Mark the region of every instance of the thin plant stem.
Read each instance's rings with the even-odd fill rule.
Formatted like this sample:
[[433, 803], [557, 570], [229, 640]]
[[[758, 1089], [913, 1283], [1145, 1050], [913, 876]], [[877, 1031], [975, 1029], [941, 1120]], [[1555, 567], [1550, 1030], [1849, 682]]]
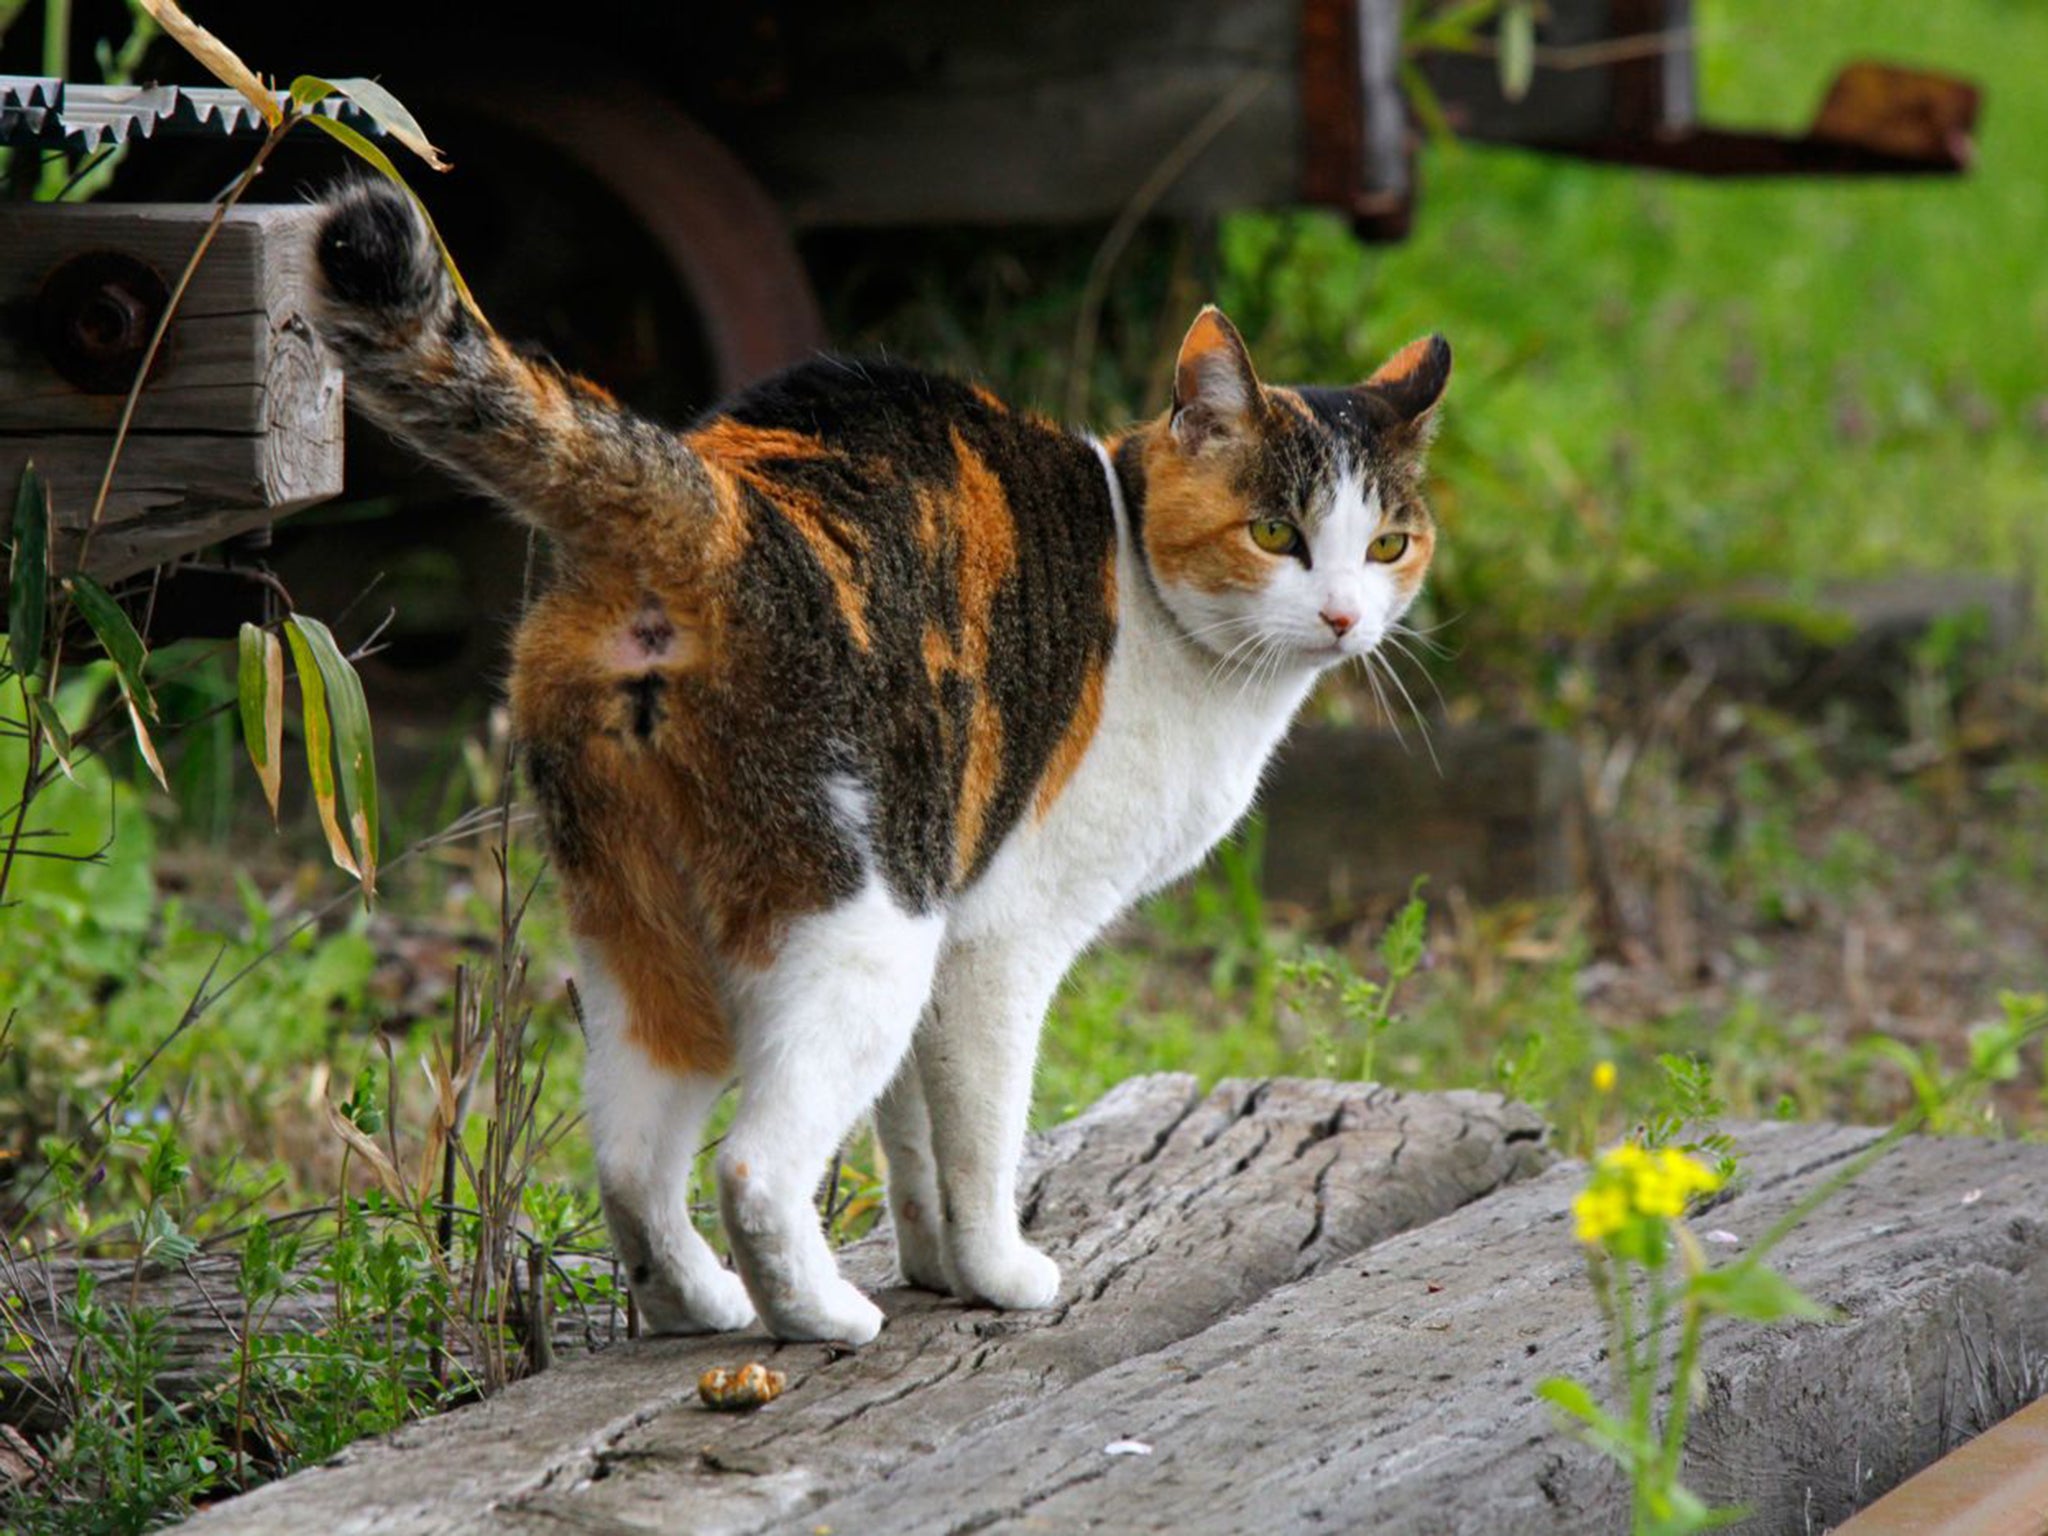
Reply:
[[1667, 1484], [1679, 1481], [1694, 1376], [1701, 1339], [1703, 1309], [1689, 1291], [1682, 1300], [1681, 1336], [1671, 1390], [1672, 1400], [1668, 1410], [1662, 1446], [1662, 1460]]

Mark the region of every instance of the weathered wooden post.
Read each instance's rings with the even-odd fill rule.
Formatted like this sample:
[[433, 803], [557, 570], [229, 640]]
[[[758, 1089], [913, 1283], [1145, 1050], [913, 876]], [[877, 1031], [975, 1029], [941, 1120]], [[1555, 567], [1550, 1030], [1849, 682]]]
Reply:
[[[119, 579], [334, 496], [342, 489], [342, 379], [306, 321], [309, 208], [239, 207], [229, 212], [182, 298], [142, 395], [101, 516], [87, 547], [86, 570], [104, 583]], [[11, 486], [32, 459], [50, 483], [55, 523], [52, 559], [58, 572], [74, 569], [130, 386], [175, 283], [215, 214], [207, 205], [0, 205], [0, 485]]]

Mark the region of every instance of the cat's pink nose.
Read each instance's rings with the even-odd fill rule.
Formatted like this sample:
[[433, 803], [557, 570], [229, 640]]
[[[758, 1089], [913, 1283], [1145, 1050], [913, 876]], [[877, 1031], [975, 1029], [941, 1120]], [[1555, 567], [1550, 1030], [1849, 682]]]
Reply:
[[1339, 610], [1322, 610], [1320, 617], [1336, 636], [1341, 638], [1356, 622], [1357, 615]]

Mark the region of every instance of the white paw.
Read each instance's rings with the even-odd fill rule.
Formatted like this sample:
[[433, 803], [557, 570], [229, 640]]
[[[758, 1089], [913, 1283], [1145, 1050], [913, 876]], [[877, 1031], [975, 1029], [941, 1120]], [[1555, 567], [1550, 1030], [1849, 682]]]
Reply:
[[1050, 1307], [1057, 1299], [1060, 1281], [1059, 1266], [1043, 1253], [1019, 1240], [993, 1253], [959, 1253], [955, 1255], [962, 1297], [977, 1299], [1002, 1310], [1029, 1310]]
[[634, 1293], [644, 1332], [659, 1335], [692, 1335], [745, 1330], [756, 1322], [755, 1310], [739, 1275], [710, 1265], [681, 1285], [667, 1282], [642, 1286]]
[[757, 1320], [756, 1311], [740, 1276], [720, 1267], [699, 1278], [698, 1284], [693, 1287], [692, 1308], [709, 1332], [739, 1331], [752, 1327]]
[[835, 1342], [855, 1346], [868, 1344], [879, 1334], [885, 1319], [881, 1310], [849, 1282], [834, 1275], [813, 1293], [797, 1296], [785, 1296], [761, 1307], [762, 1320], [771, 1336], [787, 1341]]

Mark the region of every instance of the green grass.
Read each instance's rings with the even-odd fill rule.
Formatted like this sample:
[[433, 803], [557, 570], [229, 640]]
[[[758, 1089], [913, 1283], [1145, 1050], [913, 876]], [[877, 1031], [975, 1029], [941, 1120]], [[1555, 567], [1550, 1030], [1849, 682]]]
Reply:
[[1763, 574], [1796, 584], [1894, 569], [1961, 566], [2026, 571], [2048, 593], [2048, 554], [2034, 531], [2048, 478], [2047, 376], [2041, 342], [2048, 330], [2048, 179], [2040, 171], [2048, 130], [2048, 8], [1990, 0], [1923, 7], [1718, 0], [1700, 5], [1704, 108], [1716, 122], [1799, 129], [1840, 62], [1870, 55], [1946, 68], [1980, 79], [1987, 98], [1978, 165], [1962, 179], [1713, 182], [1595, 167], [1513, 151], [1438, 143], [1421, 158], [1422, 201], [1413, 239], [1396, 249], [1363, 250], [1332, 216], [1250, 214], [1225, 221], [1220, 295], [1275, 378], [1355, 377], [1410, 336], [1435, 328], [1452, 337], [1458, 360], [1439, 463], [1446, 540], [1433, 583], [1456, 642], [1511, 667], [1515, 644], [1612, 620], [1649, 592]]

